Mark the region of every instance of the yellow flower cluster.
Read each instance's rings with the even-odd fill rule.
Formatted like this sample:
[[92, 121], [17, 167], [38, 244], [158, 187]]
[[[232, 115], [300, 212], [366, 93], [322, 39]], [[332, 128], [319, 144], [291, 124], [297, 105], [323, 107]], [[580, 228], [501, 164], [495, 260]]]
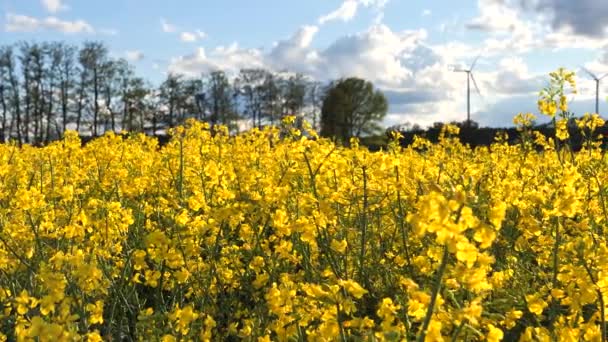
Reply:
[[550, 85], [541, 91], [538, 103], [539, 111], [543, 114], [553, 117], [558, 113], [558, 109], [562, 114], [567, 113], [569, 108], [567, 99], [566, 86], [568, 85], [571, 90], [571, 94], [577, 94], [576, 82], [574, 72], [559, 67], [559, 69], [550, 73]]
[[[604, 123], [598, 116], [585, 116], [577, 122], [590, 140], [579, 153], [568, 153], [536, 135], [536, 149], [507, 144], [501, 137], [489, 148], [472, 149], [457, 141], [458, 127], [446, 126], [437, 145], [418, 137], [412, 147], [403, 149], [392, 143], [387, 151], [372, 153], [354, 144], [349, 148], [337, 146], [328, 140], [307, 138], [292, 127], [293, 120], [284, 120], [283, 127], [257, 130], [231, 137], [224, 129], [193, 122], [174, 131], [172, 140], [163, 148], [145, 135], [106, 135], [83, 146], [73, 132], [63, 140], [42, 148], [0, 144], [0, 340], [41, 341], [159, 340], [163, 341], [244, 339], [249, 341], [292, 340], [371, 340], [606, 341], [606, 303], [608, 292], [608, 162], [591, 132]], [[534, 116], [521, 114], [515, 121], [528, 129]]]

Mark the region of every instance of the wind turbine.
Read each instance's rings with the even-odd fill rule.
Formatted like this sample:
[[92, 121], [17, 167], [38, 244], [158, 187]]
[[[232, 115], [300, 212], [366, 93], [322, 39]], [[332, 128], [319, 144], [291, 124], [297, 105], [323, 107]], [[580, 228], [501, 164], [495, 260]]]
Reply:
[[457, 72], [462, 72], [467, 74], [467, 124], [471, 124], [470, 111], [470, 81], [472, 80], [474, 86], [478, 94], [481, 96], [481, 93], [478, 87], [472, 72], [480, 56], [478, 55], [474, 60], [469, 68], [470, 69], [463, 69], [459, 67], [453, 67], [452, 71]]
[[605, 78], [608, 74], [608, 73], [605, 74], [600, 77], [597, 76], [584, 67], [582, 67], [582, 70], [586, 72], [591, 78], [593, 78], [596, 83], [596, 90], [595, 109], [595, 113], [599, 115], [599, 89], [600, 81]]

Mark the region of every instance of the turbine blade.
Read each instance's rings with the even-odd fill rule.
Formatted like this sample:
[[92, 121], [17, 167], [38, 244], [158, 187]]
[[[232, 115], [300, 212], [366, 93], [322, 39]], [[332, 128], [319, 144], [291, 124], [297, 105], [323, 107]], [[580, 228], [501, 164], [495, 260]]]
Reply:
[[607, 73], [603, 75], [597, 80], [599, 81], [603, 79], [608, 76], [608, 73]]
[[472, 73], [469, 73], [470, 76], [476, 90], [479, 95], [479, 96], [483, 97], [483, 96], [480, 91], [474, 77]]
[[469, 71], [472, 71], [474, 68], [477, 62], [481, 55], [479, 54], [474, 60], [469, 69]]
[[581, 67], [582, 70], [586, 73], [592, 78], [597, 81], [598, 80], [597, 76], [590, 71], [586, 68], [585, 67]]
[[465, 71], [461, 65], [457, 64], [451, 64], [449, 65], [448, 66], [448, 70], [449, 70], [453, 72], [463, 72]]

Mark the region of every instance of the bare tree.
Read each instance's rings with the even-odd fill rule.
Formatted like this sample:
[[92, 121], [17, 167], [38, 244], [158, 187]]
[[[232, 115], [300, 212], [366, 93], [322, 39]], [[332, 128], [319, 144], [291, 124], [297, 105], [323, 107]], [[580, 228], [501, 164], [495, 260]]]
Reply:
[[221, 124], [233, 128], [237, 115], [235, 108], [233, 106], [233, 88], [226, 74], [222, 71], [214, 71], [207, 75], [204, 79], [206, 99], [205, 103], [210, 113], [208, 120], [212, 126], [217, 124]]
[[5, 76], [7, 79], [5, 84], [8, 86], [11, 94], [6, 96], [9, 98], [7, 107], [11, 108], [13, 115], [11, 115], [11, 124], [8, 133], [9, 137], [11, 136], [13, 129], [13, 124], [14, 122], [17, 139], [19, 143], [22, 143], [21, 122], [21, 105], [19, 83], [16, 74], [16, 62], [13, 47], [11, 46], [5, 46], [0, 49], [0, 60]]
[[170, 73], [160, 87], [160, 92], [161, 102], [166, 108], [168, 118], [168, 126], [173, 127], [176, 123], [176, 112], [178, 111], [179, 103], [181, 96], [183, 85], [183, 80], [182, 76]]
[[126, 95], [125, 100], [128, 105], [127, 112], [127, 117], [124, 129], [131, 131], [144, 131], [146, 112], [147, 107], [146, 104], [146, 99], [150, 91], [142, 77], [135, 77], [129, 80], [128, 89]]
[[122, 82], [120, 72], [121, 68], [129, 68], [127, 61], [123, 59], [118, 60], [107, 60], [102, 66], [102, 90], [104, 101], [104, 110], [102, 111], [104, 114], [103, 120], [104, 132], [110, 126], [111, 131], [116, 131], [117, 122], [116, 121], [116, 111], [114, 108], [113, 103], [115, 99], [120, 93], [120, 89]]
[[[8, 67], [7, 59], [7, 55], [6, 51], [10, 48], [8, 47], [0, 47], [0, 105], [2, 113], [1, 122], [1, 127], [0, 136], [1, 142], [6, 142], [7, 126], [7, 122], [10, 108], [9, 107], [9, 103], [10, 101], [9, 97], [10, 77]], [[10, 132], [7, 133], [10, 135]]]
[[61, 66], [64, 57], [63, 52], [63, 48], [61, 43], [47, 43], [45, 46], [46, 53], [49, 57], [50, 61], [50, 65], [46, 72], [45, 77], [47, 81], [46, 99], [46, 130], [44, 133], [44, 141], [49, 142], [51, 138], [51, 126], [55, 125], [57, 136], [61, 136], [59, 133], [59, 127], [57, 124], [54, 111], [54, 106], [57, 86], [59, 88], [59, 92], [61, 92]]
[[182, 84], [180, 96], [178, 101], [181, 113], [180, 115], [182, 122], [187, 118], [193, 118], [204, 119], [203, 102], [200, 97], [203, 92], [203, 82], [199, 79], [189, 79], [183, 81]]
[[99, 102], [102, 83], [105, 62], [107, 62], [108, 54], [107, 48], [102, 43], [96, 42], [85, 42], [83, 48], [80, 50], [79, 59], [82, 68], [81, 72], [85, 73], [90, 83], [90, 87], [92, 94], [92, 98], [91, 100], [93, 108], [92, 119], [92, 135], [97, 137], [98, 133], [99, 116], [100, 108]]
[[309, 114], [312, 121], [312, 125], [313, 129], [317, 130], [319, 129], [318, 124], [318, 116], [321, 108], [323, 91], [322, 87], [320, 82], [316, 81], [313, 81], [308, 84], [307, 90], [308, 88], [308, 102], [310, 106], [310, 112]]
[[57, 51], [56, 52], [60, 58], [59, 69], [60, 107], [61, 105], [62, 134], [67, 130], [67, 126], [69, 122], [69, 112], [70, 108], [69, 104], [72, 98], [74, 90], [76, 84], [75, 79], [76, 74], [75, 55], [77, 49], [73, 46], [71, 46], [61, 43], [56, 46]]
[[78, 70], [79, 78], [77, 87], [76, 114], [76, 130], [79, 134], [82, 121], [83, 115], [84, 110], [87, 102], [87, 86], [88, 82], [87, 73], [81, 66]]
[[263, 84], [258, 89], [258, 90], [262, 99], [262, 113], [260, 116], [258, 126], [261, 126], [261, 119], [265, 118], [270, 121], [271, 124], [274, 124], [275, 120], [279, 117], [283, 110], [282, 95], [281, 86], [282, 88], [283, 83], [282, 79], [278, 76], [270, 72], [265, 72]]
[[241, 118], [249, 120], [253, 127], [260, 127], [264, 124], [273, 124], [283, 116], [288, 114], [312, 116], [313, 126], [318, 129], [322, 95], [321, 85], [307, 80], [303, 75], [284, 72], [276, 73], [260, 68], [242, 69], [234, 79], [221, 70], [211, 72], [198, 79], [186, 79], [183, 75], [169, 74], [159, 87], [154, 87], [140, 77], [136, 76], [134, 69], [126, 60], [111, 58], [105, 45], [99, 42], [86, 42], [78, 47], [62, 42], [37, 43], [33, 42], [21, 42], [14, 45], [0, 46], [0, 142], [15, 137], [22, 143], [45, 143], [62, 136], [65, 131], [74, 125], [79, 134], [89, 134], [97, 136], [110, 129], [114, 131], [119, 129], [156, 132], [182, 123], [187, 117], [208, 121], [211, 125], [222, 124], [234, 129]]
[[295, 115], [300, 115], [305, 102], [306, 90], [307, 85], [304, 76], [299, 73], [291, 76], [285, 81], [284, 88], [282, 91], [284, 99], [286, 111], [282, 114]]
[[19, 59], [21, 67], [21, 71], [23, 78], [24, 102], [24, 120], [23, 124], [24, 132], [24, 142], [29, 144], [29, 129], [31, 109], [32, 104], [31, 79], [31, 72], [32, 66], [30, 50], [31, 49], [30, 44], [26, 43], [21, 43], [20, 48], [20, 52]]
[[261, 119], [263, 108], [263, 95], [262, 90], [265, 79], [268, 72], [262, 69], [241, 69], [236, 81], [240, 90], [240, 93], [243, 100], [245, 115], [252, 120], [252, 126], [261, 126]]
[[30, 51], [32, 66], [32, 86], [33, 108], [33, 115], [32, 119], [34, 126], [33, 138], [35, 143], [41, 143], [43, 140], [43, 134], [44, 130], [43, 125], [44, 112], [46, 107], [44, 93], [45, 95], [44, 83], [46, 70], [44, 45], [32, 44]]

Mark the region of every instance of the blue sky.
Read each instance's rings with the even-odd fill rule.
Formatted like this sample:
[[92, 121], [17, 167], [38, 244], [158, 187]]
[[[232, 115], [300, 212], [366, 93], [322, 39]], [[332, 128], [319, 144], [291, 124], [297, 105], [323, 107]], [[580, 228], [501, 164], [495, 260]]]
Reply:
[[[547, 73], [561, 66], [580, 71], [582, 66], [600, 74], [608, 71], [608, 2], [592, 0], [480, 0], [446, 1], [384, 0], [233, 0], [211, 1], [112, 0], [98, 1], [72, 0], [0, 0], [0, 44], [8, 44], [23, 40], [62, 40], [77, 43], [87, 40], [105, 41], [114, 56], [127, 58], [135, 65], [139, 74], [156, 83], [161, 81], [168, 72], [182, 73], [192, 78], [215, 68], [235, 73], [241, 67], [255, 67], [302, 72], [322, 81], [339, 77], [356, 76], [368, 79], [388, 94], [390, 109], [384, 124], [415, 123], [426, 125], [436, 122], [466, 119], [466, 79], [464, 74], [451, 72], [449, 66], [455, 64], [467, 65], [477, 55], [481, 56], [474, 74], [483, 96], [472, 95], [473, 118], [484, 125], [502, 126], [509, 125], [513, 116], [521, 111], [535, 111], [536, 94], [545, 83]], [[581, 72], [579, 80], [580, 92], [574, 100], [574, 110], [580, 114], [593, 109], [594, 83]], [[608, 113], [608, 89], [602, 85], [602, 106]]]

